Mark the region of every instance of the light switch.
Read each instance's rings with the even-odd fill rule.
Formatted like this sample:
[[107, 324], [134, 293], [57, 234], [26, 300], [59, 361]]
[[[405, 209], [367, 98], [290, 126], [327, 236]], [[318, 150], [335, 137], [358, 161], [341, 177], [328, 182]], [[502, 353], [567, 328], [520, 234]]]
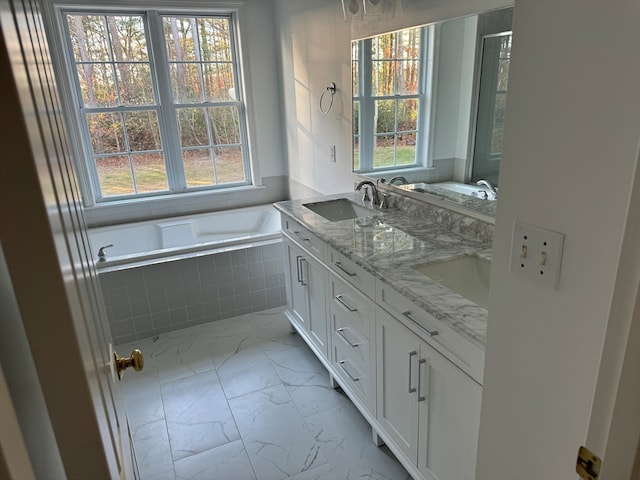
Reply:
[[553, 288], [558, 288], [564, 240], [564, 234], [520, 223], [514, 221], [510, 270], [525, 276], [532, 280], [545, 284]]

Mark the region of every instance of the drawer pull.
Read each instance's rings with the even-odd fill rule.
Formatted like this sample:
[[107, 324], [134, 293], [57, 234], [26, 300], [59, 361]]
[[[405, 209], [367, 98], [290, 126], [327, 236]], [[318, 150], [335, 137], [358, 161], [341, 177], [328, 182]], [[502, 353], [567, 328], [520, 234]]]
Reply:
[[416, 351], [413, 351], [409, 353], [409, 367], [408, 372], [409, 370], [408, 385], [408, 393], [413, 393], [417, 390], [412, 386], [412, 357], [418, 354], [417, 353]]
[[438, 331], [434, 330], [429, 330], [412, 317], [410, 311], [406, 311], [401, 314], [408, 319], [418, 327], [430, 337], [432, 337], [438, 335]]
[[310, 242], [310, 238], [306, 237], [302, 237], [300, 231], [294, 231], [293, 233], [297, 235], [300, 240]]
[[345, 328], [338, 328], [337, 331], [340, 336], [352, 347], [354, 348], [359, 346], [361, 344], [351, 342], [347, 337], [344, 332]]
[[342, 369], [354, 383], [360, 380], [359, 377], [355, 377], [350, 373], [346, 367], [346, 364], [344, 360], [340, 360], [339, 363]]
[[420, 402], [425, 401], [426, 397], [421, 395], [421, 387], [422, 365], [427, 362], [426, 361], [425, 359], [420, 359], [418, 363], [418, 385], [417, 389], [418, 401]]
[[357, 275], [357, 274], [348, 270], [343, 266], [341, 262], [337, 261], [333, 264], [349, 276], [352, 277], [358, 276]]
[[341, 304], [348, 310], [351, 312], [355, 312], [359, 309], [349, 306], [343, 299], [343, 294], [340, 294], [335, 296], [335, 299]]

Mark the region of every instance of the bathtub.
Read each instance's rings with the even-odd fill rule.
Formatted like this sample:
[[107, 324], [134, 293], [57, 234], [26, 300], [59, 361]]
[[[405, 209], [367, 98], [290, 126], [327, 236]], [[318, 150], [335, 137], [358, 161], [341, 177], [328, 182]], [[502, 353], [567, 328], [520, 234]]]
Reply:
[[99, 270], [116, 266], [125, 266], [147, 262], [154, 263], [166, 259], [218, 249], [280, 238], [280, 221], [278, 212], [270, 205], [252, 207], [216, 212], [95, 228], [89, 230], [89, 241], [93, 251], [96, 256], [100, 248], [113, 245], [104, 249], [105, 259], [96, 263]]
[[270, 205], [164, 219], [115, 226], [89, 229], [89, 239], [95, 255], [102, 246], [114, 244], [105, 250], [106, 259], [97, 263], [100, 282], [112, 335], [117, 345], [209, 322], [284, 306], [287, 302], [284, 260], [279, 213]]

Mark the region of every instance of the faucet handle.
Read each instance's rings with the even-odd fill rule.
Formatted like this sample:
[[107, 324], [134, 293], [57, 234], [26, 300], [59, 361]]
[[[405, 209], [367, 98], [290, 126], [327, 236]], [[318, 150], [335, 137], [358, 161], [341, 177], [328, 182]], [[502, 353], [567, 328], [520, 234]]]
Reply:
[[379, 204], [380, 209], [387, 209], [389, 205], [388, 206], [388, 201], [391, 195], [390, 194], [385, 192], [386, 193], [382, 193], [382, 197], [380, 201], [380, 206]]
[[363, 195], [362, 201], [365, 202], [370, 202], [371, 200], [369, 196], [369, 186], [367, 185], [363, 185], [364, 194]]

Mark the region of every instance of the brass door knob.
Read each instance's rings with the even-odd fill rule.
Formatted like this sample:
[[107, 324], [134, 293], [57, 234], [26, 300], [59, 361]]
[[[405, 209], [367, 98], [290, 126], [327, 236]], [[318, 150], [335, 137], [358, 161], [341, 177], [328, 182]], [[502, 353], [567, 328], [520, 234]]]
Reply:
[[121, 381], [124, 370], [130, 367], [133, 367], [135, 371], [141, 371], [144, 366], [144, 358], [142, 352], [138, 349], [134, 349], [131, 354], [130, 357], [126, 358], [120, 357], [117, 352], [114, 352], [115, 365], [118, 375], [119, 380]]

